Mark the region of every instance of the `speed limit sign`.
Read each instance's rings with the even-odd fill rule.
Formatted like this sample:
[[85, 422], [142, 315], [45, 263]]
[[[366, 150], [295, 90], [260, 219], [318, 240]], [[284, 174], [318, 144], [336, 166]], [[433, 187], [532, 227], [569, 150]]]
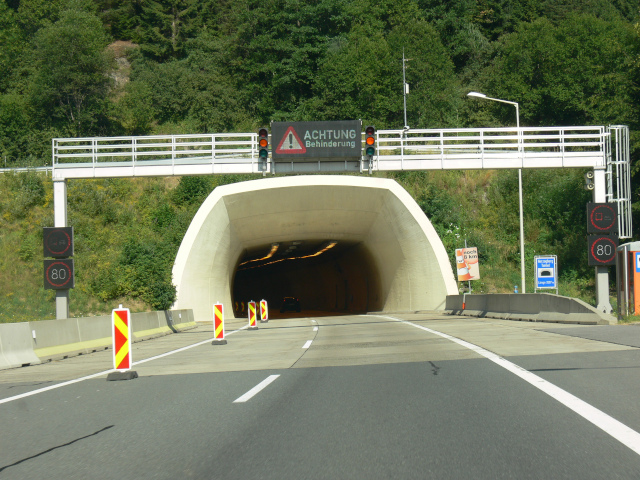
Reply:
[[616, 250], [618, 246], [618, 236], [610, 235], [588, 235], [589, 266], [594, 266], [615, 265], [616, 255]]
[[44, 289], [50, 289], [61, 290], [74, 288], [75, 284], [74, 273], [74, 259], [57, 259], [55, 260], [44, 260]]

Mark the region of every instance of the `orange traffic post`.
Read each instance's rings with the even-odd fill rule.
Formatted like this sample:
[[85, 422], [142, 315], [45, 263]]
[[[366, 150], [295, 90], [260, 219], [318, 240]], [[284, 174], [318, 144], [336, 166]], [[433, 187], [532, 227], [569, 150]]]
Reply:
[[248, 303], [249, 307], [249, 311], [248, 315], [249, 321], [249, 325], [248, 329], [251, 330], [257, 330], [258, 328], [256, 321], [256, 302], [252, 300]]
[[115, 372], [110, 373], [107, 377], [107, 381], [118, 380], [130, 380], [138, 377], [137, 372], [131, 371], [132, 363], [132, 351], [131, 347], [132, 339], [131, 316], [128, 308], [122, 308], [121, 304], [119, 308], [112, 310], [113, 338], [113, 344], [114, 366]]
[[211, 345], [223, 345], [227, 344], [227, 340], [225, 339], [224, 320], [224, 309], [223, 304], [219, 303], [215, 303], [213, 307], [213, 320], [214, 338]]
[[268, 310], [267, 301], [263, 299], [260, 303], [260, 314], [261, 322], [268, 322]]

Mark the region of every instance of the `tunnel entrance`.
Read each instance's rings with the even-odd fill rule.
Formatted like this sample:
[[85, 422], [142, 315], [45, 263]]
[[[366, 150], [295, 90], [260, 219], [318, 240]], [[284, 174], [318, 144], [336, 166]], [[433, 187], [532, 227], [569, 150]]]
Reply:
[[[333, 315], [343, 313], [361, 313], [381, 310], [383, 305], [380, 277], [375, 260], [363, 243], [325, 239], [310, 240], [306, 239], [275, 242], [243, 252], [238, 260], [233, 279], [232, 300], [235, 317], [246, 317], [247, 302], [253, 300], [257, 302], [263, 299], [268, 301], [270, 318], [291, 315]], [[288, 307], [282, 315], [281, 309], [285, 297], [293, 297], [298, 300], [301, 312], [288, 313], [292, 309]]]
[[444, 309], [447, 295], [457, 293], [457, 287], [447, 253], [437, 233], [414, 199], [394, 180], [343, 175], [301, 175], [269, 178], [219, 186], [206, 199], [194, 217], [184, 237], [174, 263], [173, 278], [177, 293], [175, 308], [192, 308], [197, 321], [211, 321], [214, 303], [223, 303], [225, 317], [245, 316], [247, 301], [268, 300], [271, 314], [278, 314], [284, 297], [298, 297], [302, 312], [311, 315], [381, 311], [386, 312]]

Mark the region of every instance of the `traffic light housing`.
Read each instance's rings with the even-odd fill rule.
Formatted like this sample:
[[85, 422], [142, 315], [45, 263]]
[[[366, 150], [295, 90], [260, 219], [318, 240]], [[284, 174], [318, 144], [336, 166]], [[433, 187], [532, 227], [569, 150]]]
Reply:
[[367, 159], [371, 161], [376, 152], [376, 148], [375, 127], [373, 126], [367, 126], [365, 129], [365, 155]]
[[269, 142], [268, 137], [269, 133], [266, 128], [260, 128], [258, 134], [258, 155], [260, 160], [267, 160], [269, 153]]

